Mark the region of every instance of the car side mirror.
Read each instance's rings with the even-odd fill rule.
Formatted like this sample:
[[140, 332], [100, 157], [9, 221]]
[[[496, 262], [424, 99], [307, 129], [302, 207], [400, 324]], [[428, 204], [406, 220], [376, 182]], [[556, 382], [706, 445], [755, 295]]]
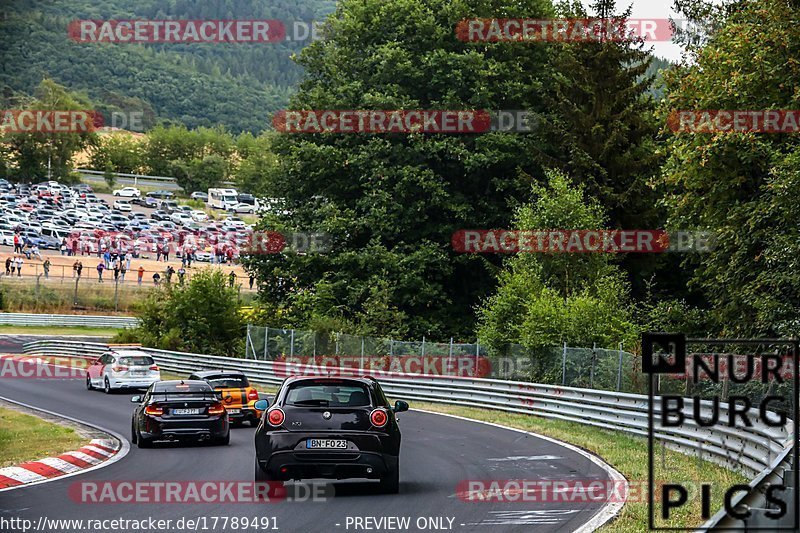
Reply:
[[269, 406], [269, 404], [268, 400], [264, 399], [260, 399], [256, 401], [254, 405], [255, 409], [262, 411], [266, 410]]
[[133, 403], [140, 403], [142, 399], [143, 398], [139, 395], [134, 395], [136, 396], [132, 396], [130, 400], [132, 404]]
[[395, 403], [393, 411], [397, 413], [402, 412], [408, 411], [410, 405], [406, 402], [401, 400], [397, 400]]

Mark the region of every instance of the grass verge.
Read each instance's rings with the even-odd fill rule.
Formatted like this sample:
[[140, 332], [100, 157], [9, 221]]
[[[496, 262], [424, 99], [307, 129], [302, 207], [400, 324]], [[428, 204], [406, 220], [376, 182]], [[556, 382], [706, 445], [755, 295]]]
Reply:
[[0, 325], [0, 334], [25, 334], [48, 335], [104, 336], [112, 337], [120, 330], [117, 328], [103, 328], [85, 327], [43, 326], [32, 326]]
[[[602, 528], [603, 532], [620, 532], [647, 531], [648, 511], [646, 487], [647, 479], [648, 452], [646, 440], [619, 432], [595, 428], [571, 422], [541, 418], [534, 416], [423, 402], [413, 402], [411, 407], [495, 423], [544, 435], [578, 446], [597, 455], [624, 475], [636, 489], [631, 491], [631, 495], [641, 495], [641, 501], [628, 501], [616, 519]], [[699, 487], [701, 483], [712, 484], [712, 511], [721, 508], [724, 489], [736, 483], [748, 483], [747, 479], [743, 476], [706, 461], [690, 458], [680, 453], [667, 449], [657, 457], [655, 477], [659, 480], [659, 471], [668, 472], [668, 481], [678, 480], [692, 487]], [[700, 525], [701, 508], [699, 494], [690, 492], [689, 503], [683, 508], [675, 511], [668, 524], [655, 523], [657, 526], [682, 527], [690, 528]]]
[[88, 443], [89, 439], [82, 437], [74, 429], [49, 422], [34, 416], [22, 413], [11, 409], [0, 407], [0, 468], [19, 464], [26, 461], [35, 460], [75, 450]]

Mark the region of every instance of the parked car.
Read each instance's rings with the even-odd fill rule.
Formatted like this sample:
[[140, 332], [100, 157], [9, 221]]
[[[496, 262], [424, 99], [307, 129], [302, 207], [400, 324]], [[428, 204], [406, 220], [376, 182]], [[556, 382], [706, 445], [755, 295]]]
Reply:
[[128, 212], [132, 211], [132, 206], [130, 202], [126, 200], [116, 200], [113, 204], [113, 208], [119, 211]]
[[169, 199], [174, 198], [174, 193], [166, 190], [158, 190], [147, 193], [146, 197], [147, 196], [154, 198], [163, 199]]
[[191, 218], [195, 221], [198, 222], [202, 222], [208, 220], [208, 216], [204, 211], [196, 210], [192, 210], [190, 213]]
[[146, 196], [144, 197], [134, 198], [133, 203], [144, 207], [153, 208], [157, 208], [159, 202], [157, 198], [150, 196]]
[[140, 197], [141, 193], [139, 189], [135, 187], [123, 187], [122, 189], [118, 189], [113, 191], [113, 196], [122, 197]]
[[240, 202], [227, 208], [228, 212], [236, 213], [240, 213], [253, 214], [256, 212], [256, 207], [252, 204], [244, 203]]
[[204, 202], [208, 202], [208, 194], [204, 192], [196, 191], [191, 194], [191, 199], [196, 200], [201, 200]]

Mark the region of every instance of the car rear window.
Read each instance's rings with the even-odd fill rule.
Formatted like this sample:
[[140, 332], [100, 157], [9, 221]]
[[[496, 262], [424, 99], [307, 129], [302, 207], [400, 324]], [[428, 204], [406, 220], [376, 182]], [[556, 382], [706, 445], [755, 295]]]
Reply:
[[193, 393], [214, 391], [213, 390], [208, 383], [202, 382], [187, 382], [182, 384], [179, 382], [160, 382], [155, 385], [153, 389], [153, 393], [162, 393], [166, 392], [173, 393]]
[[149, 366], [155, 364], [153, 358], [148, 356], [131, 356], [127, 357], [121, 357], [118, 362], [123, 365], [134, 366]]
[[358, 407], [371, 405], [369, 390], [365, 385], [358, 383], [320, 383], [308, 382], [292, 385], [287, 394], [286, 404], [298, 406], [345, 407]]
[[249, 383], [246, 377], [239, 375], [217, 375], [204, 378], [213, 388], [245, 388], [249, 387]]

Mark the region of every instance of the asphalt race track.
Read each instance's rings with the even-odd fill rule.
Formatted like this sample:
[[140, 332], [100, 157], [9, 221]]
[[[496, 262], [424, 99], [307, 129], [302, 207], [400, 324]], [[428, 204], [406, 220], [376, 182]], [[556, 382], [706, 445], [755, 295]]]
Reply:
[[[173, 519], [205, 517], [272, 517], [279, 530], [304, 532], [357, 531], [351, 517], [410, 517], [410, 531], [418, 531], [415, 521], [420, 517], [444, 517], [444, 531], [452, 518], [452, 531], [575, 531], [600, 509], [603, 503], [531, 502], [463, 502], [455, 494], [458, 482], [468, 479], [489, 480], [519, 479], [540, 480], [608, 480], [607, 472], [584, 456], [548, 441], [518, 432], [442, 416], [411, 411], [399, 415], [403, 436], [399, 495], [377, 495], [373, 483], [345, 481], [333, 483], [334, 496], [324, 501], [286, 501], [256, 504], [168, 503], [164, 504], [76, 503], [67, 495], [70, 485], [84, 481], [187, 481], [253, 480], [253, 427], [233, 428], [230, 446], [182, 446], [168, 443], [143, 451], [132, 445], [130, 453], [118, 462], [84, 474], [0, 493], [0, 518], [22, 517], [37, 522], [39, 517], [71, 519]], [[130, 438], [130, 417], [134, 408], [129, 393], [106, 395], [99, 391], [86, 391], [81, 379], [18, 379], [0, 378], [0, 395], [95, 424]], [[207, 521], [206, 531], [225, 531], [220, 524], [214, 530]]]

